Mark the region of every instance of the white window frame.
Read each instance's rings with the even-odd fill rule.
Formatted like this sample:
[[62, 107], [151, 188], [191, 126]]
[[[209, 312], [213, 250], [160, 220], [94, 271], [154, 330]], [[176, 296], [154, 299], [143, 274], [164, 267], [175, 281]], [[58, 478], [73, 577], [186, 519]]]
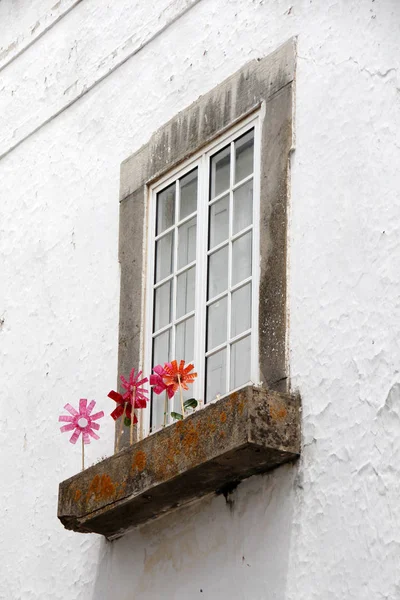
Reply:
[[[154, 285], [155, 252], [156, 198], [157, 193], [198, 166], [198, 192], [197, 217], [196, 255], [195, 324], [194, 334], [195, 344], [193, 361], [198, 376], [192, 387], [193, 395], [196, 399], [205, 400], [205, 375], [206, 357], [227, 346], [226, 366], [227, 388], [229, 390], [230, 358], [230, 343], [251, 333], [251, 370], [248, 382], [226, 393], [223, 397], [251, 383], [258, 384], [260, 378], [258, 348], [259, 341], [258, 320], [260, 265], [260, 128], [260, 110], [228, 129], [228, 130], [184, 163], [169, 171], [155, 182], [147, 186], [147, 233], [145, 240], [147, 255], [147, 269], [145, 291], [143, 298], [145, 319], [142, 344], [144, 374], [149, 375], [152, 371], [152, 356]], [[231, 158], [229, 202], [230, 233], [232, 230], [232, 201], [233, 191], [245, 183], [246, 178], [235, 184], [233, 180], [235, 155], [233, 141], [254, 127], [253, 213], [253, 224], [229, 238], [229, 245], [248, 231], [252, 231], [252, 316], [251, 329], [236, 336], [206, 353], [206, 305], [215, 301], [218, 296], [207, 302], [206, 295], [207, 280], [206, 279], [208, 254], [215, 252], [216, 247], [209, 251], [207, 246], [208, 242], [209, 206], [227, 193], [226, 191], [210, 201], [209, 195], [210, 173], [210, 157], [230, 143], [231, 147]], [[144, 422], [145, 436], [150, 433], [150, 402], [144, 413]], [[231, 268], [228, 264], [228, 322], [230, 322]], [[175, 270], [173, 277], [175, 281], [173, 297], [175, 316], [176, 292], [176, 279], [177, 275]], [[188, 318], [188, 313], [180, 319], [173, 321], [173, 325]], [[250, 278], [234, 286], [234, 289], [242, 287]], [[181, 221], [191, 220], [194, 213]], [[175, 212], [180, 199], [176, 197]], [[178, 246], [174, 240], [174, 253]], [[187, 265], [182, 270], [188, 269]]]

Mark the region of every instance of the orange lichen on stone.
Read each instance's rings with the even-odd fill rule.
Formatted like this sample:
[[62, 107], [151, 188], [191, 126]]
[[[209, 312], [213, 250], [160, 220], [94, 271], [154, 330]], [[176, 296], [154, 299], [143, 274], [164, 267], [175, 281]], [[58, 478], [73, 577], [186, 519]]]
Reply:
[[188, 430], [184, 437], [182, 441], [182, 444], [184, 448], [186, 454], [194, 453], [199, 442], [199, 434], [195, 429], [193, 426], [192, 428]]
[[93, 495], [96, 502], [101, 500], [108, 499], [115, 495], [116, 491], [116, 486], [109, 476], [105, 474], [101, 475], [96, 475], [91, 482], [86, 497], [87, 502]]
[[142, 451], [138, 451], [135, 455], [132, 464], [132, 470], [133, 470], [137, 469], [140, 473], [141, 472], [145, 469], [146, 463], [146, 454]]
[[227, 419], [227, 417], [226, 412], [221, 412], [220, 417], [220, 419], [221, 423], [225, 423]]
[[244, 408], [244, 402], [242, 399], [238, 404], [238, 411], [240, 415], [242, 415]]
[[269, 406], [271, 418], [275, 420], [283, 420], [286, 418], [287, 414], [287, 410], [284, 406], [277, 404], [273, 404], [271, 402]]
[[80, 489], [76, 489], [74, 497], [75, 502], [78, 502], [81, 496], [81, 491]]

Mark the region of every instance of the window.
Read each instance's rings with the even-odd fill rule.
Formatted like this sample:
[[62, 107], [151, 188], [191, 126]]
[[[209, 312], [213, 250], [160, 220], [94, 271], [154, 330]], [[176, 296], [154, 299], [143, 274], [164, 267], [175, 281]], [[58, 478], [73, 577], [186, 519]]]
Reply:
[[[134, 365], [150, 373], [152, 365], [172, 358], [193, 360], [199, 376], [191, 395], [207, 401], [252, 381], [282, 392], [288, 391], [287, 297], [287, 217], [289, 201], [290, 155], [293, 145], [293, 91], [296, 59], [295, 40], [290, 40], [268, 56], [249, 63], [174, 117], [154, 133], [148, 142], [121, 165], [119, 254], [121, 277], [118, 373], [128, 373]], [[160, 423], [160, 416], [155, 410], [152, 424]]]
[[[198, 375], [194, 388], [185, 393], [186, 398], [194, 396], [207, 402], [249, 383], [259, 382], [257, 352], [257, 318], [259, 237], [258, 233], [259, 179], [259, 147], [258, 118], [254, 116], [206, 149], [183, 167], [164, 178], [149, 190], [149, 253], [147, 286], [150, 291], [147, 299], [148, 327], [145, 334], [146, 373], [155, 365], [175, 359], [194, 362]], [[151, 426], [156, 429], [163, 421], [164, 404], [156, 399], [151, 408]], [[177, 396], [171, 409], [180, 412], [180, 402]]]

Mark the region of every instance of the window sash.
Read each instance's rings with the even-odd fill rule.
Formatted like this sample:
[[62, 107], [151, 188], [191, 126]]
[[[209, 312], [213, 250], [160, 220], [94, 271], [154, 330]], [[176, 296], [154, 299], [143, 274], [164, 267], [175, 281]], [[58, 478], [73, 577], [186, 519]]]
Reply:
[[[195, 301], [195, 310], [189, 314], [194, 315], [194, 337], [195, 343], [193, 360], [198, 376], [191, 388], [188, 397], [205, 400], [206, 358], [216, 354], [222, 347], [226, 347], [226, 392], [221, 397], [243, 387], [245, 383], [236, 388], [230, 389], [229, 372], [231, 345], [232, 341], [236, 342], [251, 334], [251, 368], [249, 382], [259, 383], [258, 336], [259, 239], [260, 158], [260, 137], [259, 114], [253, 114], [189, 160], [182, 167], [172, 170], [155, 184], [148, 187], [147, 268], [146, 288], [144, 296], [145, 310], [144, 336], [142, 342], [144, 360], [143, 365], [146, 375], [152, 372], [152, 351], [154, 308], [154, 290], [169, 281], [177, 282], [177, 277], [195, 265], [196, 270]], [[155, 283], [155, 242], [169, 231], [176, 231], [181, 222], [178, 215], [178, 197], [175, 198], [175, 221], [173, 225], [156, 236], [156, 226], [157, 194], [189, 173], [197, 167], [198, 179], [196, 249], [195, 261], [177, 270], [177, 239], [174, 240], [175, 261], [172, 274]], [[228, 244], [232, 253], [232, 243], [247, 232], [252, 231], [252, 276], [237, 283], [218, 296], [208, 299], [207, 294], [208, 257], [219, 247], [208, 248], [209, 227], [209, 207], [229, 193], [229, 239], [219, 246]], [[227, 339], [220, 346], [207, 350], [206, 344], [207, 307], [225, 294], [229, 299]], [[253, 181], [253, 214], [252, 225], [232, 235], [232, 220], [233, 192], [252, 179]], [[231, 293], [243, 287], [251, 281], [251, 327], [235, 336], [230, 336], [231, 318]], [[235, 171], [234, 166], [235, 157], [234, 141], [254, 128], [254, 156], [253, 173], [237, 182], [233, 181]], [[229, 191], [223, 192], [211, 199], [211, 157], [230, 143], [230, 154], [231, 162]], [[188, 313], [176, 319], [176, 288], [173, 292], [173, 322], [157, 331], [157, 336], [161, 331], [172, 330], [171, 346], [175, 346], [175, 325], [190, 318]], [[145, 434], [150, 432], [151, 406], [144, 410]], [[154, 396], [156, 402], [164, 406], [163, 393], [159, 396]], [[194, 213], [186, 216], [182, 223], [190, 221]], [[231, 275], [231, 264], [229, 264], [229, 284]], [[179, 356], [171, 356], [179, 360]], [[162, 362], [168, 361], [166, 356]]]

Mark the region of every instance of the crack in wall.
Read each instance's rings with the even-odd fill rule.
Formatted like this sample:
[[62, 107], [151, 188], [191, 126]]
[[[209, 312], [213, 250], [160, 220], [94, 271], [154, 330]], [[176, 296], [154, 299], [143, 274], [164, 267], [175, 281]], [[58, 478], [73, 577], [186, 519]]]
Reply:
[[362, 65], [354, 58], [350, 56], [346, 59], [342, 61], [337, 62], [329, 61], [318, 61], [310, 57], [298, 55], [298, 58], [302, 60], [311, 62], [319, 67], [323, 67], [330, 66], [337, 67], [347, 63], [351, 63], [355, 65], [359, 68], [360, 72], [365, 72], [372, 77], [378, 77], [384, 79], [391, 73], [393, 72], [397, 73], [397, 67], [389, 67], [383, 72], [379, 70], [373, 71]]
[[[84, 85], [81, 92], [33, 129], [12, 145], [0, 155], [0, 161], [7, 156], [41, 129], [55, 119], [66, 110], [90, 92], [110, 75], [123, 65], [130, 59], [150, 44], [172, 26], [193, 8], [202, 1], [200, 0], [192, 0], [192, 2], [155, 32], [126, 55], [101, 76], [88, 85]], [[123, 48], [130, 41], [127, 40], [113, 52], [117, 52], [119, 48]]]

